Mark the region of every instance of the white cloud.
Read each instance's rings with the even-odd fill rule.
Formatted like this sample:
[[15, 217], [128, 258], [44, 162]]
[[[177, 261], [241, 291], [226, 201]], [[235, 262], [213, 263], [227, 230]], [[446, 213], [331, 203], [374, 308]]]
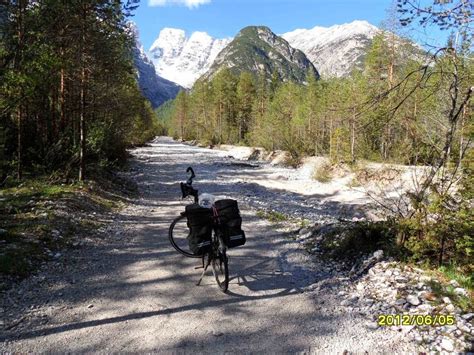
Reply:
[[148, 4], [152, 7], [156, 6], [160, 6], [175, 5], [185, 6], [191, 9], [199, 7], [200, 5], [207, 4], [211, 2], [211, 0], [149, 0]]

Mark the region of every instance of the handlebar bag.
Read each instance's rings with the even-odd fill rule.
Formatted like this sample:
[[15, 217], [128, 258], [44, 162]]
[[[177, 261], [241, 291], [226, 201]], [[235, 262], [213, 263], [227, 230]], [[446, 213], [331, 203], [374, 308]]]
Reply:
[[246, 240], [245, 232], [241, 229], [242, 221], [237, 201], [232, 199], [216, 200], [214, 206], [217, 213], [217, 217], [218, 221], [217, 230], [222, 237], [224, 242], [228, 248], [232, 248], [243, 245], [245, 244]]
[[190, 250], [196, 255], [202, 255], [210, 250], [211, 246], [213, 218], [213, 214], [211, 209], [202, 207], [198, 204], [192, 204], [185, 207], [185, 214], [187, 218], [187, 224], [190, 230], [188, 237], [187, 237]]

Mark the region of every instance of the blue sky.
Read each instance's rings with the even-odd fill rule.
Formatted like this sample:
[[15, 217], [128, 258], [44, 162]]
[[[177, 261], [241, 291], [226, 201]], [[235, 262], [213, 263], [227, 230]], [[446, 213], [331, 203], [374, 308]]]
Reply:
[[392, 0], [141, 0], [140, 5], [132, 19], [137, 24], [140, 31], [140, 38], [147, 51], [163, 27], [170, 27], [184, 29], [188, 35], [195, 31], [204, 31], [217, 38], [234, 37], [241, 28], [250, 25], [266, 25], [278, 34], [290, 31], [299, 28], [311, 28], [315, 26], [328, 26], [351, 22], [355, 20], [366, 20], [372, 24], [378, 26], [387, 18], [387, 9], [392, 5]]

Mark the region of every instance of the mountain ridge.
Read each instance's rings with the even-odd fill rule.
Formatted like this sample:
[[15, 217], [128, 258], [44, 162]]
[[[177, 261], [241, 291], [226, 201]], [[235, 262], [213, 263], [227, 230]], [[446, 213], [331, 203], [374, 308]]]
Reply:
[[[355, 68], [360, 68], [363, 63], [363, 58], [374, 36], [381, 30], [364, 20], [357, 20], [352, 22], [328, 27], [316, 26], [310, 29], [298, 29], [278, 35], [289, 43], [293, 48], [301, 50], [313, 64], [323, 78], [347, 76]], [[166, 27], [162, 29], [159, 35], [150, 48], [149, 52], [158, 74], [167, 79], [178, 83], [189, 89], [199, 77], [209, 70], [220, 51], [224, 49], [234, 38], [217, 39], [210, 36], [205, 32], [197, 31], [187, 37], [184, 30]]]
[[276, 72], [281, 80], [285, 81], [290, 80], [298, 82], [304, 82], [309, 72], [319, 79], [319, 73], [303, 52], [290, 46], [287, 41], [273, 33], [267, 26], [247, 26], [240, 31], [236, 36], [219, 54], [210, 68], [203, 76], [203, 78], [211, 78], [218, 72], [224, 68], [229, 68], [234, 74], [238, 74], [244, 71], [251, 72], [255, 74], [263, 73], [269, 79]]
[[152, 62], [147, 56], [138, 36], [138, 27], [133, 23], [129, 23], [129, 28], [135, 41], [135, 45], [133, 49], [133, 58], [135, 67], [137, 71], [137, 79], [140, 89], [145, 97], [149, 100], [153, 108], [156, 108], [165, 102], [174, 98], [182, 88], [177, 84], [158, 75]]
[[208, 70], [221, 50], [232, 40], [228, 39], [214, 39], [205, 32], [199, 31], [193, 32], [188, 38], [184, 30], [167, 27], [161, 30], [159, 35], [150, 48], [149, 52], [158, 74], [164, 78], [174, 82], [186, 88], [191, 88], [195, 81]]
[[282, 34], [282, 37], [286, 39], [292, 46], [303, 51], [316, 67], [323, 77], [341, 77], [349, 75], [356, 68], [361, 68], [363, 64], [363, 59], [370, 45], [372, 40], [381, 30], [375, 26], [364, 20], [357, 20], [352, 22], [328, 27], [316, 26], [310, 29], [297, 29], [293, 31]]

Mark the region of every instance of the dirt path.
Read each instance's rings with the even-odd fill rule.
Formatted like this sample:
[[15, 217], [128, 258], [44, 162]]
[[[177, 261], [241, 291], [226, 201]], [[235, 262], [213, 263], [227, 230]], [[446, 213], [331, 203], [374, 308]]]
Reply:
[[[197, 352], [331, 353], [356, 352], [386, 353], [416, 351], [405, 339], [404, 335], [382, 329], [372, 330], [367, 320], [356, 313], [348, 313], [339, 305], [341, 300], [337, 295], [341, 279], [333, 265], [325, 265], [308, 257], [296, 243], [264, 221], [256, 217], [255, 210], [242, 205], [248, 242], [244, 247], [230, 251], [230, 268], [231, 278], [229, 294], [222, 294], [209, 274], [200, 287], [194, 286], [199, 274], [196, 259], [183, 258], [171, 248], [167, 239], [167, 230], [171, 220], [186, 204], [179, 199], [178, 181], [182, 180], [187, 166], [192, 165], [198, 174], [195, 185], [203, 190], [236, 198], [240, 201], [243, 194], [251, 196], [255, 191], [237, 185], [238, 169], [229, 169], [229, 162], [220, 152], [184, 145], [162, 138], [149, 146], [135, 150], [133, 174], [144, 194], [121, 212], [110, 239], [86, 253], [68, 255], [63, 266], [49, 271], [50, 278], [36, 282], [40, 286], [27, 291], [43, 302], [29, 305], [24, 327], [17, 326], [4, 330], [1, 336], [0, 351], [67, 352], [105, 351], [170, 352], [186, 353]], [[265, 195], [278, 197], [278, 191], [264, 191]], [[15, 302], [21, 302], [21, 293]]]

